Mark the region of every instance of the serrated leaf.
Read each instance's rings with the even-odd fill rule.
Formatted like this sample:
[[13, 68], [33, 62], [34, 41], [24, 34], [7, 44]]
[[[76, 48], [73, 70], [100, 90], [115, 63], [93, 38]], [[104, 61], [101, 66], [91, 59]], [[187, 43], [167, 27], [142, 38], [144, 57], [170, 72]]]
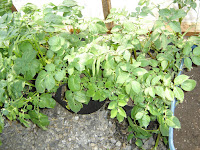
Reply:
[[192, 91], [196, 86], [196, 81], [191, 79], [189, 79], [185, 81], [181, 84], [181, 88], [186, 91]]
[[175, 86], [173, 91], [176, 98], [182, 102], [184, 98], [184, 93], [181, 88], [177, 87], [176, 88]]
[[139, 82], [135, 81], [132, 81], [131, 83], [131, 87], [133, 91], [137, 94], [139, 94], [141, 90], [141, 86]]
[[172, 89], [170, 89], [167, 87], [166, 86], [165, 92], [165, 96], [168, 100], [173, 101], [174, 99], [174, 95], [173, 91], [170, 90]]
[[189, 76], [185, 75], [181, 75], [177, 76], [174, 80], [174, 85], [180, 85], [181, 84], [189, 78]]

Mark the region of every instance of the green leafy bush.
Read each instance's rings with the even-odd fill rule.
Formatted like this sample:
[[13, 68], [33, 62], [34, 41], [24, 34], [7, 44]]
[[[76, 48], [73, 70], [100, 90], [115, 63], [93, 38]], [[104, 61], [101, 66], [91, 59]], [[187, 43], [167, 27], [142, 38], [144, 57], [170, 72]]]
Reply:
[[[69, 105], [65, 106], [75, 112], [80, 111], [84, 104], [88, 104], [91, 99], [95, 101], [102, 101], [109, 99], [110, 102], [107, 108], [111, 110], [111, 119], [116, 117], [119, 122], [121, 122], [128, 117], [130, 134], [127, 139], [136, 138], [136, 145], [142, 147], [142, 139], [151, 137], [154, 132], [163, 136], [168, 136], [169, 127], [177, 128], [181, 127], [178, 118], [173, 115], [170, 109], [171, 102], [175, 98], [181, 102], [184, 100], [184, 91], [192, 91], [195, 87], [197, 82], [184, 75], [177, 76], [182, 59], [184, 59], [184, 67], [191, 71], [192, 64], [199, 65], [200, 56], [199, 49], [199, 37], [192, 37], [187, 40], [185, 40], [180, 27], [181, 19], [187, 14], [183, 10], [169, 9], [167, 8], [159, 10], [159, 18], [150, 31], [144, 29], [145, 22], [143, 18], [152, 13], [148, 1], [139, 1], [141, 6], [136, 8], [136, 12], [130, 13], [113, 9], [112, 8], [111, 13], [106, 21], [94, 18], [88, 20], [81, 18], [81, 8], [77, 5], [75, 1], [65, 0], [61, 5], [57, 6], [50, 4], [41, 10], [29, 3], [24, 9], [25, 15], [18, 13], [14, 14], [8, 13], [3, 15], [0, 19], [1, 24], [0, 29], [0, 103], [1, 108], [0, 131], [2, 132], [4, 124], [4, 116], [11, 120], [18, 120], [28, 128], [29, 120], [46, 130], [49, 123], [48, 117], [40, 112], [40, 108], [54, 108], [55, 102], [51, 94], [55, 92], [61, 84], [67, 84], [67, 89], [64, 98]], [[134, 103], [130, 118], [127, 115], [124, 108], [127, 104], [130, 100]], [[114, 22], [115, 26], [111, 30], [111, 34], [107, 34], [107, 29], [105, 25], [108, 22]], [[148, 127], [151, 122], [158, 122], [158, 128], [149, 130]], [[195, 49], [190, 48], [194, 45], [198, 45]], [[169, 26], [173, 29], [170, 31], [166, 28]], [[68, 26], [71, 32], [67, 31]], [[178, 14], [174, 17], [174, 13]]]

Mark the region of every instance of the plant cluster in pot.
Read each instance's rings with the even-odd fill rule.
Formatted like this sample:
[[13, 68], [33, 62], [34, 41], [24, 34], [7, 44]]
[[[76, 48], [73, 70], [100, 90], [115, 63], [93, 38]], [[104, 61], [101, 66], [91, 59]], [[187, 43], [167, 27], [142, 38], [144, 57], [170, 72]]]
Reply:
[[[191, 69], [192, 63], [199, 65], [200, 56], [198, 46], [193, 51], [190, 47], [194, 44], [199, 45], [199, 37], [192, 37], [185, 41], [181, 32], [180, 23], [176, 20], [183, 17], [187, 14], [183, 10], [169, 9], [159, 9], [160, 18], [155, 23], [151, 31], [143, 29], [144, 22], [143, 17], [152, 14], [148, 1], [140, 1], [139, 6], [134, 13], [130, 13], [113, 9], [106, 22], [114, 22], [115, 26], [111, 30], [111, 34], [106, 34], [107, 30], [104, 21], [96, 18], [88, 19], [81, 19], [80, 9], [74, 1], [66, 0], [59, 7], [51, 4], [42, 11], [29, 4], [24, 8], [25, 14], [21, 16], [20, 13], [8, 14], [4, 15], [0, 20], [0, 22], [4, 25], [0, 27], [0, 32], [3, 35], [0, 40], [0, 54], [1, 60], [0, 64], [1, 74], [0, 73], [1, 111], [0, 126], [2, 130], [4, 125], [2, 116], [6, 116], [10, 120], [18, 119], [23, 125], [28, 126], [30, 120], [45, 129], [49, 122], [47, 116], [39, 112], [40, 108], [51, 108], [55, 106], [55, 102], [52, 98], [52, 93], [56, 93], [60, 86], [64, 86], [66, 90], [63, 99], [67, 108], [74, 112], [78, 113], [81, 109], [92, 101], [100, 101], [99, 106], [106, 100], [110, 101], [107, 109], [111, 109], [111, 119], [116, 117], [119, 122], [121, 122], [128, 117], [130, 134], [127, 139], [136, 138], [136, 146], [142, 147], [142, 139], [148, 138], [157, 132], [159, 140], [160, 134], [164, 137], [168, 136], [169, 127], [180, 128], [180, 123], [170, 109], [170, 103], [176, 98], [182, 102], [184, 98], [184, 94], [183, 90], [188, 91], [192, 90], [197, 83], [184, 74], [177, 77], [182, 58], [186, 60], [184, 64], [186, 68]], [[130, 100], [134, 103], [129, 118], [126, 113], [125, 108]], [[158, 121], [158, 128], [150, 130], [148, 130], [149, 123], [154, 121]], [[68, 25], [72, 26], [72, 33], [67, 32], [65, 29]], [[171, 31], [166, 28], [170, 25]], [[26, 93], [24, 97], [22, 93]]]

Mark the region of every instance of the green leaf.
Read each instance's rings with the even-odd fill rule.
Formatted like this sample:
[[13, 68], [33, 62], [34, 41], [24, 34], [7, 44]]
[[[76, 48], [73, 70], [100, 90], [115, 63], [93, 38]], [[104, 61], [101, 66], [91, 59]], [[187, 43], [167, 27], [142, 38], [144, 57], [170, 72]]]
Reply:
[[74, 94], [74, 99], [79, 102], [82, 103], [88, 102], [88, 98], [87, 97], [85, 94], [85, 92], [81, 91], [75, 91]]
[[125, 107], [123, 106], [127, 105], [127, 102], [123, 100], [119, 100], [118, 102], [118, 106]]
[[48, 42], [50, 44], [48, 45], [54, 46], [55, 45], [59, 45], [60, 43], [60, 38], [56, 36], [54, 36], [50, 38]]
[[118, 113], [117, 109], [112, 109], [111, 112], [111, 116], [109, 117], [114, 118], [117, 116], [117, 111]]
[[44, 107], [49, 108], [54, 108], [54, 107], [56, 104], [55, 100], [52, 98], [51, 94], [44, 93], [40, 96], [39, 107], [42, 108], [46, 108]]
[[141, 86], [139, 82], [135, 81], [132, 81], [131, 84], [132, 89], [135, 93], [139, 94], [141, 90]]
[[167, 125], [174, 128], [181, 128], [180, 122], [178, 118], [174, 116], [170, 116], [172, 117], [168, 117], [166, 120]]
[[69, 76], [68, 83], [69, 89], [73, 91], [79, 91], [80, 89], [80, 81], [81, 83], [80, 77], [77, 73], [76, 75], [73, 75]]
[[50, 125], [49, 124], [48, 116], [47, 116], [44, 114], [40, 113], [35, 110], [30, 110], [28, 113], [28, 114], [30, 117], [32, 122], [36, 124], [40, 127], [45, 130], [47, 130], [46, 126]]
[[159, 15], [163, 17], [166, 17], [170, 15], [171, 13], [172, 12], [168, 9], [166, 8], [164, 9], [160, 9], [159, 11]]
[[184, 56], [185, 55], [189, 55], [192, 49], [191, 50], [191, 45], [188, 43], [184, 46], [183, 51]]
[[113, 109], [117, 107], [117, 102], [115, 101], [111, 101], [108, 106], [108, 109]]
[[167, 87], [166, 86], [165, 92], [165, 96], [168, 100], [173, 101], [174, 99], [174, 93], [170, 90], [172, 89], [170, 89]]
[[142, 118], [145, 114], [145, 111], [142, 111], [138, 112], [135, 116], [136, 120], [138, 120]]
[[161, 62], [162, 71], [163, 70], [165, 70], [166, 69], [168, 65], [168, 61], [164, 60]]
[[133, 74], [137, 76], [141, 76], [147, 73], [147, 70], [142, 68], [137, 68], [133, 70]]
[[143, 125], [146, 129], [147, 127], [148, 126], [150, 122], [150, 118], [149, 115], [144, 115], [142, 118], [141, 122], [140, 123], [142, 122], [142, 127]]
[[184, 98], [184, 93], [181, 88], [177, 87], [176, 88], [175, 86], [173, 91], [176, 98], [182, 102]]
[[163, 123], [160, 124], [160, 129], [162, 136], [169, 136], [169, 128], [167, 124]]
[[149, 104], [151, 105], [148, 105], [148, 109], [151, 114], [155, 116], [159, 116], [158, 108], [157, 108], [153, 105]]
[[163, 80], [164, 86], [170, 86], [171, 80], [171, 76], [172, 75], [168, 74], [164, 76]]
[[174, 30], [176, 32], [181, 32], [181, 27], [179, 22], [175, 21], [171, 21], [169, 24], [169, 25], [173, 31]]
[[57, 72], [56, 71], [55, 78], [58, 82], [59, 81], [63, 80], [63, 79], [66, 75], [65, 70], [62, 70]]
[[200, 56], [200, 47], [197, 47], [193, 49], [193, 54], [196, 56]]
[[134, 136], [136, 136], [132, 133], [130, 133], [127, 138], [127, 141], [131, 141], [129, 140], [133, 139]]
[[122, 84], [129, 78], [130, 74], [128, 73], [122, 72], [117, 78], [117, 82], [115, 83], [121, 83]]
[[189, 78], [189, 76], [185, 75], [181, 75], [177, 76], [174, 80], [174, 85], [180, 85], [181, 84]]
[[65, 96], [71, 110], [76, 113], [80, 111], [82, 107], [82, 104], [74, 99], [74, 96], [72, 92], [70, 91], [66, 91], [65, 94]]
[[155, 89], [156, 94], [164, 99], [165, 98], [165, 94], [164, 87], [160, 86], [156, 86]]
[[187, 69], [188, 68], [190, 71], [192, 67], [192, 62], [190, 58], [188, 57], [187, 56], [184, 60], [184, 63]]
[[194, 64], [199, 66], [200, 64], [200, 57], [198, 56], [194, 56], [193, 58], [192, 56], [192, 61]]
[[130, 59], [131, 55], [129, 51], [127, 50], [126, 49], [123, 55], [123, 58], [128, 62]]
[[44, 81], [45, 85], [45, 86], [47, 89], [49, 91], [54, 88], [55, 84], [55, 78], [54, 80], [53, 74], [47, 74], [47, 75], [45, 79], [45, 83]]
[[73, 0], [64, 0], [62, 4], [63, 6], [72, 7], [77, 5], [77, 2]]
[[42, 93], [46, 92], [45, 91], [46, 86], [45, 85], [45, 80], [47, 73], [47, 72], [43, 70], [41, 71], [40, 71], [37, 78], [36, 79], [36, 83], [35, 84], [37, 92]]
[[154, 86], [155, 85], [160, 81], [161, 77], [162, 76], [157, 76], [153, 78], [151, 82], [152, 85]]
[[52, 64], [48, 64], [45, 66], [45, 70], [50, 71], [55, 71], [55, 65], [51, 63]]
[[130, 94], [131, 88], [131, 83], [130, 83], [126, 85], [125, 89], [127, 94]]
[[124, 117], [118, 113], [117, 115], [117, 119], [119, 122], [119, 123], [123, 121], [124, 119]]
[[122, 107], [118, 107], [118, 111], [121, 116], [126, 117], [126, 113], [124, 109]]
[[196, 86], [196, 81], [191, 79], [189, 79], [185, 81], [181, 84], [181, 88], [186, 91], [192, 91]]
[[142, 147], [143, 145], [143, 144], [142, 140], [138, 139], [135, 141], [135, 143], [138, 147]]

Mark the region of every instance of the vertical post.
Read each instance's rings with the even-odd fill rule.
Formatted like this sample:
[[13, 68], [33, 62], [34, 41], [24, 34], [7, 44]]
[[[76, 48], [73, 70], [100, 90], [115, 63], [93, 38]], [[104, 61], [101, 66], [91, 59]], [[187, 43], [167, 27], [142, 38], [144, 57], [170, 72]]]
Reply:
[[[104, 18], [105, 20], [110, 13], [111, 5], [111, 0], [102, 0], [102, 4], [104, 16]], [[108, 30], [111, 30], [113, 26], [113, 22], [109, 23], [107, 23], [106, 26]]]

